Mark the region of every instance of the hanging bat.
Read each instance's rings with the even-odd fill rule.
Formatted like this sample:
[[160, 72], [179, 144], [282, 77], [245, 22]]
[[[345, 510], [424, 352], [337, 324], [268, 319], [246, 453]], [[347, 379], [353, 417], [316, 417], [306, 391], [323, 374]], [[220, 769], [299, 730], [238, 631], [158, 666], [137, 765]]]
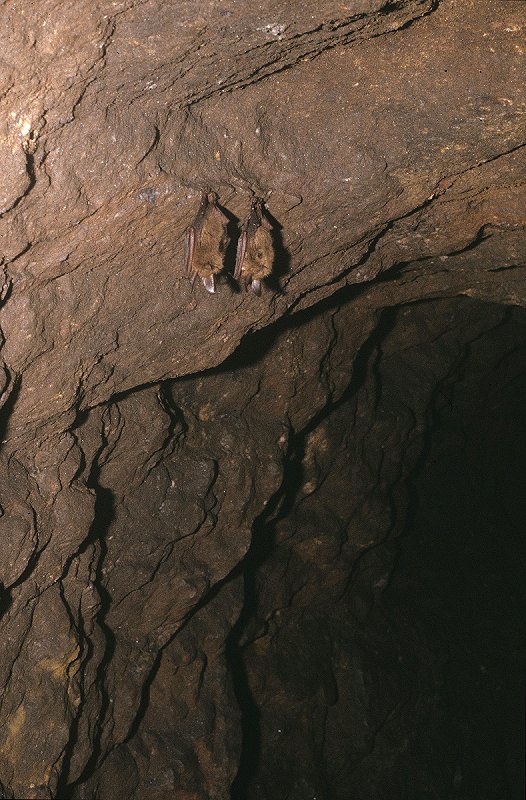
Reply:
[[209, 293], [215, 293], [215, 275], [223, 269], [224, 256], [228, 245], [229, 239], [226, 228], [228, 219], [219, 208], [217, 204], [217, 195], [213, 192], [203, 192], [200, 206], [197, 214], [192, 224], [186, 229], [184, 245], [185, 275], [190, 278], [193, 285], [198, 275]]
[[249, 216], [241, 230], [241, 235], [238, 243], [234, 276], [236, 280], [241, 280], [247, 291], [250, 287], [257, 296], [261, 295], [261, 281], [271, 275], [275, 255], [273, 241], [271, 234], [272, 226], [263, 214], [264, 201], [256, 198], [252, 203]]

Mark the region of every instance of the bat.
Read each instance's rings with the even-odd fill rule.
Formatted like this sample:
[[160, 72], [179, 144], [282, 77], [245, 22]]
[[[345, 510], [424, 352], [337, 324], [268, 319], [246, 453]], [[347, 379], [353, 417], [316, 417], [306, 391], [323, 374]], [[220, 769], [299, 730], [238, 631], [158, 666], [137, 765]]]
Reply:
[[184, 243], [184, 263], [185, 275], [190, 278], [193, 286], [197, 275], [201, 278], [206, 290], [210, 293], [215, 293], [215, 275], [223, 269], [224, 256], [228, 245], [229, 239], [227, 232], [228, 219], [219, 208], [217, 204], [217, 195], [213, 192], [203, 192], [199, 209], [193, 223], [186, 229]]
[[238, 242], [234, 278], [241, 281], [244, 285], [246, 290], [250, 289], [257, 295], [261, 295], [261, 281], [271, 275], [275, 254], [273, 241], [271, 233], [272, 227], [269, 221], [263, 214], [264, 201], [256, 198], [252, 203], [249, 215], [241, 230], [241, 235]]

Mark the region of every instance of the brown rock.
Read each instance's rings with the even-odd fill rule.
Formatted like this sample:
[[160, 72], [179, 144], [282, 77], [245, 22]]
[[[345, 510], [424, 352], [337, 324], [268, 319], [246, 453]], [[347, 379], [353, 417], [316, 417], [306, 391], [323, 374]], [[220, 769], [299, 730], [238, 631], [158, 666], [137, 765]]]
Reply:
[[[414, 482], [438, 418], [450, 401], [447, 459], [463, 451], [460, 431], [484, 419], [495, 462], [518, 441], [501, 417], [520, 427], [525, 297], [524, 4], [493, 0], [364, 0], [254, 4], [127, 0], [71, 3], [46, 1], [1, 7], [2, 42], [0, 236], [3, 273], [1, 318], [0, 587], [0, 795], [7, 797], [215, 799], [238, 798], [403, 797], [408, 776], [417, 796], [445, 796], [479, 786], [464, 762], [450, 752], [426, 722], [439, 702], [443, 651], [405, 627], [404, 588], [391, 596], [399, 618], [379, 611], [392, 571], [398, 536], [410, 528]], [[215, 296], [193, 291], [184, 274], [183, 238], [204, 189], [217, 192], [232, 238]], [[275, 251], [273, 274], [259, 296], [239, 291], [232, 279], [238, 234], [254, 196], [266, 198]], [[485, 756], [513, 784], [513, 757], [505, 768]], [[484, 456], [467, 453], [470, 475]], [[432, 530], [443, 511], [421, 523]]]

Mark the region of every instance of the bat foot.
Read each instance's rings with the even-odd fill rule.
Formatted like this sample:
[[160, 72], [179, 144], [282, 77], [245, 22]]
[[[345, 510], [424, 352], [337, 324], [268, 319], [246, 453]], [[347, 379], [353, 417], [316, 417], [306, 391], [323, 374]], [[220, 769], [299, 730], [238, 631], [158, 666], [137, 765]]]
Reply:
[[253, 293], [260, 297], [261, 294], [261, 280], [255, 279], [254, 278], [251, 282], [250, 287]]
[[184, 246], [184, 274], [188, 277], [192, 278], [193, 273], [192, 266], [192, 262], [195, 243], [195, 229], [191, 226], [185, 231]]
[[209, 275], [211, 276], [203, 277], [203, 283], [206, 289], [209, 293], [214, 293], [216, 292], [214, 275]]

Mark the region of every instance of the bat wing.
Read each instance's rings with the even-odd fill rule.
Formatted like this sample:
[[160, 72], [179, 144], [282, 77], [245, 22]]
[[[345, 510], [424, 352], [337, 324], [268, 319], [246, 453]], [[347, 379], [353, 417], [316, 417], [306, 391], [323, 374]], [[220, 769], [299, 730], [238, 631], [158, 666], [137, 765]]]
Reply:
[[195, 230], [193, 226], [190, 226], [185, 233], [184, 248], [184, 264], [185, 276], [192, 277], [193, 272], [192, 268], [195, 242]]
[[246, 251], [247, 239], [247, 235], [246, 231], [242, 232], [237, 246], [236, 261], [235, 265], [234, 278], [239, 281], [241, 274]]

